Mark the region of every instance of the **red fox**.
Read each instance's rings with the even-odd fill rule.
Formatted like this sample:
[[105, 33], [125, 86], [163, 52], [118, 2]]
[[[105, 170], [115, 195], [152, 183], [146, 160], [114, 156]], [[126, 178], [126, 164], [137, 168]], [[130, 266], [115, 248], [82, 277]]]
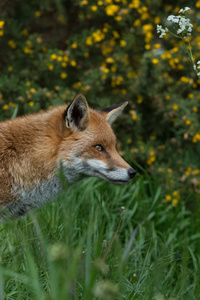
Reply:
[[136, 171], [120, 157], [116, 150], [116, 138], [110, 126], [122, 111], [127, 104], [127, 102], [108, 108], [101, 110], [94, 110], [89, 108], [86, 98], [82, 94], [78, 94], [69, 106], [59, 106], [45, 112], [20, 117], [0, 123], [0, 204], [5, 212], [14, 217], [21, 216], [31, 209], [38, 207], [55, 198], [62, 190], [62, 183], [57, 171], [62, 164], [63, 174], [70, 185], [86, 176], [98, 177], [114, 184], [125, 184], [136, 175]]

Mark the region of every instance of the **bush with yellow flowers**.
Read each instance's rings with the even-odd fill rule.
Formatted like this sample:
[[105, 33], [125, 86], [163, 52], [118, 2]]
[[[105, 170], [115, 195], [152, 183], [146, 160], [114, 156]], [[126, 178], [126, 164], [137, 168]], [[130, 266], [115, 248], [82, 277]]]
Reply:
[[195, 197], [199, 198], [198, 189], [200, 182], [199, 168], [200, 142], [199, 114], [200, 106], [200, 81], [187, 54], [190, 44], [194, 55], [195, 63], [200, 59], [200, 29], [198, 22], [200, 5], [198, 1], [191, 4], [191, 10], [187, 12], [193, 25], [192, 34], [185, 40], [171, 36], [167, 33], [161, 40], [155, 29], [159, 24], [168, 25], [167, 16], [171, 14], [177, 15], [182, 7], [188, 5], [188, 1], [169, 1], [165, 3], [153, 0], [111, 0], [53, 1], [38, 0], [21, 4], [9, 1], [9, 5], [1, 5], [0, 28], [0, 121], [9, 118], [14, 114], [32, 113], [59, 104], [70, 102], [75, 94], [80, 92], [86, 95], [91, 106], [101, 108], [128, 100], [129, 106], [122, 118], [117, 123], [118, 129], [119, 148], [124, 149], [129, 160], [133, 165], [136, 161], [140, 166], [159, 180], [163, 186], [164, 202], [171, 203], [175, 207], [180, 203], [181, 197], [174, 197], [174, 191], [181, 195], [195, 192]]

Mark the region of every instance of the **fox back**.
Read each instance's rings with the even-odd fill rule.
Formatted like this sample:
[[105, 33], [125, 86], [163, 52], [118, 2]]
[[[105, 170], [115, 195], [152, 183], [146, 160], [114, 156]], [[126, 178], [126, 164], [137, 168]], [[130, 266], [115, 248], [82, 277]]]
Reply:
[[61, 166], [67, 182], [71, 184], [87, 176], [91, 176], [98, 177], [114, 184], [123, 184], [128, 182], [136, 173], [120, 156], [116, 150], [116, 138], [111, 128], [111, 124], [123, 110], [127, 102], [113, 107], [97, 111], [89, 108], [85, 98], [81, 93], [74, 98], [72, 103], [67, 106], [58, 106], [46, 112], [20, 117], [0, 123], [0, 204], [6, 212], [13, 216], [19, 216], [24, 215], [27, 211], [40, 206], [58, 196], [62, 189], [62, 183], [60, 178], [57, 174]]

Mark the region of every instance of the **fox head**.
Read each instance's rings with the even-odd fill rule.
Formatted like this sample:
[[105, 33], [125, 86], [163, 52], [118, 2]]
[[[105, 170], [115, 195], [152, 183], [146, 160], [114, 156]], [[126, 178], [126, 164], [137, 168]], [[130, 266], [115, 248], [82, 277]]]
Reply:
[[69, 183], [71, 183], [85, 176], [98, 177], [114, 184], [124, 184], [126, 183], [135, 176], [136, 172], [128, 163], [126, 163], [118, 153], [116, 149], [116, 138], [111, 127], [112, 122], [120, 115], [127, 103], [127, 102], [101, 110], [96, 110], [90, 109], [85, 97], [81, 94], [78, 94], [74, 99], [72, 103], [68, 106], [63, 115], [66, 128], [66, 138], [63, 139], [60, 149], [60, 153], [59, 157], [61, 158], [65, 174]]

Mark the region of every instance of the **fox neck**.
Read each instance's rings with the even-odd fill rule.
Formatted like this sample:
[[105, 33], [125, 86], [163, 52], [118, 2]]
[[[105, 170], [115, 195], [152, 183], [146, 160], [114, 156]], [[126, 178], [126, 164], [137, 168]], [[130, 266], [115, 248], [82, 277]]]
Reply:
[[[71, 185], [73, 183], [85, 177], [80, 174], [80, 168], [76, 171], [72, 168], [68, 164], [60, 162], [59, 166], [54, 171], [51, 176], [45, 180], [41, 182], [37, 182], [33, 187], [28, 189], [13, 187], [15, 191], [15, 195], [14, 195], [17, 200], [7, 205], [6, 208], [11, 216], [16, 217], [22, 216], [30, 210], [37, 208], [41, 206], [46, 203], [55, 199], [59, 196], [63, 189], [63, 182], [65, 179], [67, 183]], [[61, 177], [64, 175], [64, 178]], [[78, 160], [77, 163], [78, 166]]]

